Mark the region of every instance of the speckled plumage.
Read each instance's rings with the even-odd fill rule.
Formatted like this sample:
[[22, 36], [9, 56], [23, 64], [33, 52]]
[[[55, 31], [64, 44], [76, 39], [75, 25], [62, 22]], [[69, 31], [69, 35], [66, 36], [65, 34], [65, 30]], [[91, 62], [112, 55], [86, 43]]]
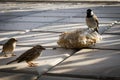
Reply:
[[16, 42], [18, 41], [14, 38], [9, 39], [4, 45], [3, 43], [2, 53], [4, 53], [4, 55], [6, 58], [8, 53], [12, 54], [12, 56], [16, 56], [15, 55], [13, 52], [16, 46]]
[[7, 63], [8, 64], [13, 63], [11, 62], [15, 62], [19, 63], [25, 61], [29, 64], [30, 67], [37, 66], [35, 64], [30, 61], [32, 61], [40, 56], [42, 50], [45, 50], [45, 48], [39, 45], [37, 45], [32, 48], [28, 50], [21, 55], [17, 58], [14, 60]]

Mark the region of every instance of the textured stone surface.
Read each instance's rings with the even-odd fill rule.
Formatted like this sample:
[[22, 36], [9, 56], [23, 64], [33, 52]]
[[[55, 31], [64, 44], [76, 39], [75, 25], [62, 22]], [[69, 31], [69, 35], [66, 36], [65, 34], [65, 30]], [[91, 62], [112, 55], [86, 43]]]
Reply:
[[44, 23], [40, 23], [30, 22], [9, 22], [5, 21], [7, 22], [0, 22], [0, 30], [26, 30], [31, 29], [44, 25]]
[[113, 35], [117, 34], [115, 35], [120, 35], [120, 25], [118, 24], [115, 25], [105, 32], [105, 34], [112, 34], [110, 35], [115, 34]]
[[5, 72], [0, 72], [1, 76], [0, 74], [0, 80], [32, 80], [37, 76], [33, 74], [17, 73]]
[[37, 73], [41, 74], [45, 72], [50, 69], [50, 68], [54, 66], [65, 59], [66, 58], [70, 56], [70, 55], [74, 53], [74, 50], [66, 49], [57, 48], [56, 50], [49, 49], [42, 51], [42, 55], [34, 61], [32, 61], [38, 63], [37, 65], [39, 66], [35, 67], [28, 67], [28, 64], [25, 62], [18, 63], [14, 63], [7, 65], [5, 64], [8, 62], [12, 60], [16, 59], [16, 57], [17, 57], [27, 50], [31, 48], [32, 47], [17, 47], [14, 53], [18, 56], [12, 57], [11, 58], [9, 54], [9, 57], [5, 58], [7, 57], [0, 57], [0, 63], [1, 61], [0, 66], [0, 71], [4, 71], [17, 72], [23, 73], [30, 72], [31, 74], [34, 73], [32, 74], [36, 73], [37, 75]]
[[77, 78], [66, 77], [62, 77], [50, 76], [42, 76], [42, 78], [41, 76], [39, 80], [96, 80], [94, 79], [89, 79]]
[[[51, 47], [56, 46], [57, 46], [56, 42], [60, 33], [57, 32], [69, 31], [80, 28], [87, 28], [85, 21], [86, 11], [89, 8], [93, 9], [94, 13], [100, 18], [100, 30], [99, 28], [100, 33], [102, 33], [109, 28], [110, 28], [110, 24], [112, 24], [115, 20], [119, 21], [120, 8], [119, 4], [111, 5], [107, 6], [104, 4], [96, 4], [98, 5], [92, 4], [70, 3], [55, 3], [57, 4], [51, 3], [0, 3], [0, 44], [3, 44], [7, 40], [12, 37], [14, 37], [18, 39], [17, 48], [15, 49], [16, 57], [10, 57], [6, 58], [4, 57], [0, 57], [0, 80], [12, 80], [16, 79], [25, 80], [30, 80], [34, 78], [32, 77], [38, 73], [41, 75], [41, 74], [46, 72], [52, 68], [53, 68], [49, 73], [58, 73], [63, 74], [63, 73], [73, 75], [91, 75], [99, 77], [100, 76], [120, 76], [119, 53], [119, 25], [114, 26], [103, 34], [103, 41], [97, 44], [93, 47], [91, 48], [99, 47], [97, 48], [102, 49], [104, 50], [90, 49], [83, 49], [78, 52], [77, 53], [70, 57], [70, 56], [70, 55], [74, 53], [74, 50], [68, 49], [57, 48], [56, 50], [52, 50], [51, 48], [47, 48], [47, 50], [43, 51], [41, 56], [36, 60], [33, 62], [39, 62], [38, 67], [32, 68], [28, 68], [27, 64], [25, 62], [19, 63], [20, 64], [15, 63], [8, 65], [6, 65], [7, 62], [14, 59], [20, 55], [22, 53], [33, 46], [33, 45], [40, 44]], [[64, 77], [50, 76], [46, 75], [48, 76], [43, 76], [39, 79], [42, 80], [59, 80], [63, 79], [70, 80], [85, 80], [87, 79], [75, 78], [67, 77], [64, 75]], [[64, 61], [60, 64], [54, 68], [55, 64], [61, 63], [59, 62]], [[2, 46], [1, 45], [0, 48], [0, 52], [2, 48]], [[69, 57], [67, 60], [63, 61], [63, 60]], [[23, 30], [21, 31], [16, 31], [17, 30]]]
[[94, 44], [96, 45], [92, 47], [94, 48], [98, 48], [105, 49], [115, 49], [119, 50], [120, 48], [120, 36], [118, 35], [102, 35], [103, 38], [102, 41], [98, 42], [100, 43]]
[[66, 60], [62, 63], [60, 64], [50, 71], [47, 73], [58, 73], [62, 74], [62, 73], [66, 74], [77, 75], [86, 75], [101, 76], [120, 76], [120, 75], [119, 71], [120, 73], [119, 56], [120, 58], [119, 53], [120, 55], [119, 51], [109, 50], [104, 50], [88, 49], [84, 49], [79, 51], [71, 57]]
[[104, 34], [103, 32], [102, 39], [103, 37], [102, 41], [101, 41], [94, 46], [92, 47], [94, 48], [107, 49], [111, 49], [120, 50], [120, 31], [119, 33], [120, 29], [120, 26], [116, 24], [117, 25], [114, 25], [109, 29], [106, 31], [105, 32]]

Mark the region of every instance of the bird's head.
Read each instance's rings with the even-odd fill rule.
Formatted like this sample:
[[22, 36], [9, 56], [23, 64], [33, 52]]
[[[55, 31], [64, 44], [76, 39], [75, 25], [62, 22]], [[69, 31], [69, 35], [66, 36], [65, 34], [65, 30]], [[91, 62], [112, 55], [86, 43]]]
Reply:
[[7, 41], [9, 42], [14, 42], [12, 43], [19, 41], [17, 39], [13, 38], [12, 38]]
[[93, 11], [91, 9], [87, 9], [87, 13], [86, 11], [88, 17], [90, 17], [94, 15]]
[[33, 47], [36, 49], [41, 50], [45, 50], [45, 48], [44, 47], [40, 45], [37, 45]]

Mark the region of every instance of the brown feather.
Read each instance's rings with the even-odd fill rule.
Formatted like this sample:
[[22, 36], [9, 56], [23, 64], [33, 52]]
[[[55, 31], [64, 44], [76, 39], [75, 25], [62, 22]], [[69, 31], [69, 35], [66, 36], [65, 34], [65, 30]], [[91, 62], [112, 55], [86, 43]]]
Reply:
[[9, 53], [13, 54], [14, 48], [15, 50], [17, 40], [14, 38], [9, 39], [5, 44], [3, 44], [2, 52], [6, 55], [8, 53]]
[[19, 63], [19, 62], [26, 61], [27, 62], [32, 61], [38, 57], [40, 56], [42, 50], [45, 50], [45, 48], [41, 47], [43, 46], [37, 45], [32, 48], [28, 50], [21, 55], [19, 57], [12, 61], [8, 62], [8, 64], [16, 61]]

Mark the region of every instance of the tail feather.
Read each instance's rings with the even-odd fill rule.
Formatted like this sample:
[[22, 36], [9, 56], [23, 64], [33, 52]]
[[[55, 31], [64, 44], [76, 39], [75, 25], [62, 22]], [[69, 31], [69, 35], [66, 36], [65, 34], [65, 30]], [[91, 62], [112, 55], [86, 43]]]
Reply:
[[16, 58], [15, 60], [8, 62], [7, 65], [17, 61]]

